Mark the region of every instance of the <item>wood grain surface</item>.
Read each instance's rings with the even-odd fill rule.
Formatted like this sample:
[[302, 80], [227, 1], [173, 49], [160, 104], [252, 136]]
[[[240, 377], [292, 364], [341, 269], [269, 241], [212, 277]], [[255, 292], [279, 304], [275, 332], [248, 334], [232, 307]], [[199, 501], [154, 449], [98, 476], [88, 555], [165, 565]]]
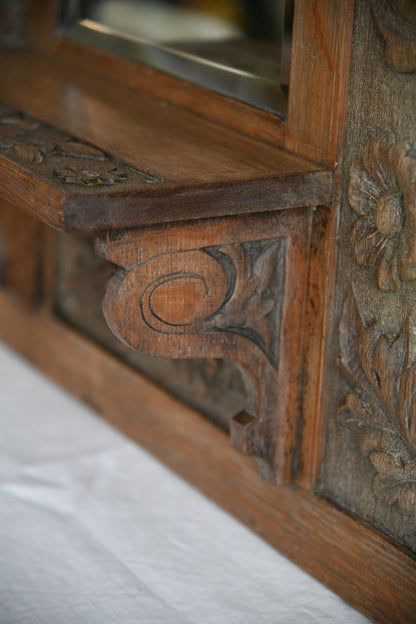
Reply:
[[296, 0], [295, 5], [288, 119], [284, 145], [290, 150], [320, 162], [336, 167], [341, 157], [346, 123], [346, 110], [352, 42], [354, 10], [354, 0], [331, 1], [325, 0]]
[[[58, 1], [30, 2], [31, 50], [1, 50], [0, 100], [11, 106], [0, 125], [0, 190], [5, 197], [57, 229], [98, 232], [96, 251], [121, 268], [109, 287], [107, 315], [125, 342], [166, 356], [203, 349], [209, 356], [211, 335], [167, 339], [164, 324], [176, 328], [200, 323], [233, 330], [233, 341], [243, 326], [246, 340], [287, 370], [267, 380], [273, 402], [279, 393], [291, 413], [279, 415], [284, 439], [272, 438], [289, 457], [292, 485], [269, 485], [262, 481], [251, 458], [242, 458], [231, 448], [226, 434], [46, 313], [28, 315], [3, 293], [0, 297], [0, 335], [54, 378], [93, 405], [107, 418], [366, 614], [381, 623], [414, 623], [416, 610], [415, 506], [416, 478], [414, 405], [416, 241], [414, 11], [409, 0], [300, 0], [296, 1], [288, 115], [286, 123], [216, 95], [204, 97], [204, 90], [97, 50], [68, 41], [54, 30]], [[26, 234], [19, 233], [19, 219], [3, 222], [13, 267], [6, 280], [33, 306], [33, 291], [21, 278], [30, 250], [17, 248], [32, 245], [39, 229], [29, 218]], [[159, 335], [137, 336], [137, 318], [146, 305]], [[163, 278], [184, 268], [193, 272], [193, 283], [184, 278], [177, 290]], [[290, 219], [310, 212], [307, 243]], [[280, 280], [288, 265], [282, 249], [293, 244], [297, 267]], [[276, 300], [290, 292], [303, 293], [296, 305], [279, 307]], [[248, 414], [256, 416], [257, 389], [251, 386]], [[252, 357], [254, 379], [266, 378], [261, 362]], [[240, 447], [253, 451], [240, 429], [234, 439]], [[284, 329], [278, 357], [274, 341], [280, 321]], [[40, 263], [33, 259], [27, 264], [29, 277], [34, 280]], [[262, 318], [277, 310], [273, 333]], [[144, 297], [149, 282], [157, 286], [154, 300]], [[205, 302], [195, 281], [211, 287]], [[251, 305], [268, 313], [258, 315], [243, 315]], [[253, 423], [245, 414], [239, 421], [243, 431]], [[210, 354], [218, 356], [221, 345], [219, 340]], [[47, 291], [55, 292], [49, 271]]]

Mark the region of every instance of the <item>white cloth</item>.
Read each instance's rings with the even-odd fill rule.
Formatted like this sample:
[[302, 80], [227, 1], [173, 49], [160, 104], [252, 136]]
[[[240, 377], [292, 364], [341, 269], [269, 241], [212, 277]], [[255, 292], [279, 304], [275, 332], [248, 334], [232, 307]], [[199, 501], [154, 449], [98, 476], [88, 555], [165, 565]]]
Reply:
[[5, 624], [241, 624], [363, 624], [366, 619], [178, 477], [6, 348], [0, 345], [0, 623]]

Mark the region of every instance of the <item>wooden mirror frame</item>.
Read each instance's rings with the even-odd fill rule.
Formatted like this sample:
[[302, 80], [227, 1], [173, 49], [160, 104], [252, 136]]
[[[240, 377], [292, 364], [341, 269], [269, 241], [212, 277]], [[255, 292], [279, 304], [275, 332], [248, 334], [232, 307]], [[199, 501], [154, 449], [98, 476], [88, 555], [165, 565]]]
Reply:
[[[369, 40], [386, 75], [383, 41], [370, 6], [384, 4], [365, 0], [338, 2], [297, 0], [295, 9], [289, 113], [286, 121], [99, 50], [89, 49], [54, 34], [57, 3], [32, 4], [27, 14], [27, 34], [22, 47], [3, 48], [0, 100], [24, 113], [19, 117], [20, 131], [0, 154], [0, 191], [5, 200], [2, 224], [8, 240], [9, 270], [5, 285], [19, 292], [30, 309], [41, 281], [44, 294], [41, 312], [17, 306], [7, 291], [1, 294], [1, 336], [66, 387], [96, 406], [103, 416], [130, 435], [316, 577], [377, 622], [411, 622], [415, 612], [416, 561], [408, 548], [354, 517], [347, 504], [343, 512], [322, 467], [325, 437], [331, 417], [330, 405], [349, 390], [338, 378], [328, 391], [339, 355], [346, 362], [345, 348], [358, 325], [352, 304], [343, 303], [350, 285], [363, 299], [361, 279], [351, 261], [348, 202], [350, 153], [360, 154], [351, 137], [359, 126], [351, 122], [362, 105], [359, 95], [361, 42]], [[96, 238], [96, 252], [121, 268], [106, 290], [105, 313], [111, 329], [126, 342], [149, 353], [171, 357], [201, 355], [230, 358], [247, 369], [248, 412], [237, 417], [232, 433], [233, 445], [259, 460], [263, 480], [254, 461], [235, 452], [223, 432], [57, 320], [53, 312], [53, 243], [49, 226], [67, 231], [90, 231]], [[173, 274], [182, 278], [181, 287], [196, 316], [184, 318], [184, 305], [172, 309], [166, 296]], [[406, 101], [381, 112], [383, 119], [393, 114], [393, 126], [408, 113]], [[35, 263], [12, 241], [18, 239], [41, 250]], [[380, 111], [365, 117], [369, 132], [376, 132]], [[213, 294], [209, 302], [189, 278], [190, 273]], [[73, 168], [75, 158], [95, 161], [93, 169]], [[37, 133], [39, 148], [27, 149], [27, 133]], [[30, 215], [10, 210], [9, 203], [23, 207]], [[135, 323], [140, 313], [144, 322], [144, 332]], [[408, 77], [409, 93], [414, 93], [413, 77]], [[149, 306], [149, 292], [158, 294]], [[338, 330], [342, 315], [341, 348]]]

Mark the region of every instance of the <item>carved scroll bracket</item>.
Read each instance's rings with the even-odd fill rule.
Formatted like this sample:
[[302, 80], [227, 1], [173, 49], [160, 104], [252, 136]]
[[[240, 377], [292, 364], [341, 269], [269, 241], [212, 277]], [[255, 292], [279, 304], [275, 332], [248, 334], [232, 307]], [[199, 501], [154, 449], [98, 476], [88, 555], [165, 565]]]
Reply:
[[291, 477], [297, 421], [302, 362], [303, 320], [308, 277], [308, 261], [312, 211], [289, 211], [265, 216], [228, 220], [214, 219], [207, 221], [124, 231], [99, 237], [96, 242], [96, 251], [119, 266], [108, 284], [103, 307], [107, 322], [114, 333], [132, 348], [148, 355], [165, 358], [226, 358], [236, 363], [242, 372], [247, 394], [246, 411], [237, 415], [231, 422], [231, 439], [240, 452], [257, 457], [263, 476], [270, 481], [288, 482]]

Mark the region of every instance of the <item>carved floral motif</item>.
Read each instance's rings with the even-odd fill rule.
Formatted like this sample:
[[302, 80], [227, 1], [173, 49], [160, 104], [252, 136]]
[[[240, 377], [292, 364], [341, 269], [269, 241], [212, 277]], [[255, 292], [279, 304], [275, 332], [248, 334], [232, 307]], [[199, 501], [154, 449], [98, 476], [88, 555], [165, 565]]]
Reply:
[[86, 142], [76, 139], [64, 132], [30, 117], [13, 108], [0, 104], [0, 151], [14, 157], [17, 161], [26, 165], [35, 165], [37, 173], [43, 171], [48, 178], [52, 178], [64, 184], [90, 187], [107, 186], [135, 180], [142, 183], [151, 184], [160, 180], [143, 172], [134, 170], [117, 159], [107, 154]]
[[351, 167], [349, 189], [349, 203], [358, 217], [352, 229], [350, 240], [358, 264], [362, 266], [375, 266], [377, 284], [379, 289], [385, 291], [397, 290], [401, 281], [410, 281], [416, 279], [416, 142], [410, 139], [394, 143], [391, 136], [386, 135], [377, 139], [371, 139], [365, 147], [362, 162], [354, 162]]
[[340, 364], [346, 377], [353, 388], [338, 413], [346, 425], [356, 432], [362, 453], [368, 458], [376, 472], [373, 482], [373, 490], [375, 495], [389, 505], [396, 503], [403, 512], [415, 513], [416, 505], [416, 319], [408, 318], [400, 334], [396, 338], [384, 332], [376, 323], [366, 326], [363, 321], [354, 295], [351, 291], [345, 303], [340, 329]]
[[122, 182], [127, 179], [127, 173], [119, 168], [110, 165], [106, 167], [87, 168], [84, 166], [69, 166], [65, 167], [60, 170], [54, 170], [53, 175], [64, 183], [69, 184], [82, 184], [86, 186], [106, 185], [107, 186]]
[[385, 51], [386, 61], [388, 65], [397, 71], [407, 73], [416, 71], [416, 6], [414, 0], [371, 0], [372, 7], [375, 20], [380, 33], [385, 41]]

